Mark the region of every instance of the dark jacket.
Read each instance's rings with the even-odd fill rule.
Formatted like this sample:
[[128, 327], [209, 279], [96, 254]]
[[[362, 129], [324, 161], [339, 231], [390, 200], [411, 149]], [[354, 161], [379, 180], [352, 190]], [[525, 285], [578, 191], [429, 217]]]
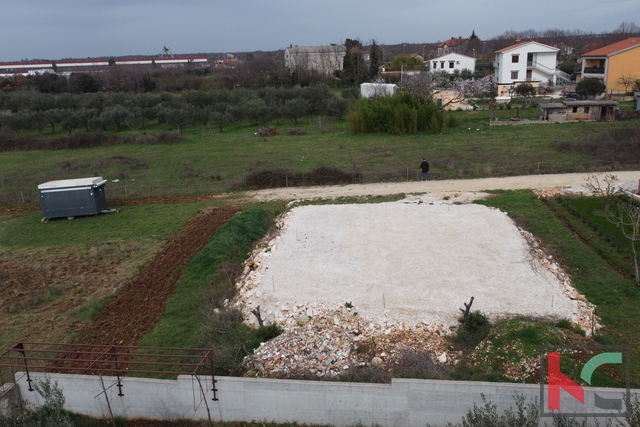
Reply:
[[420, 166], [422, 170], [422, 173], [426, 173], [429, 172], [429, 163], [425, 160], [421, 162]]

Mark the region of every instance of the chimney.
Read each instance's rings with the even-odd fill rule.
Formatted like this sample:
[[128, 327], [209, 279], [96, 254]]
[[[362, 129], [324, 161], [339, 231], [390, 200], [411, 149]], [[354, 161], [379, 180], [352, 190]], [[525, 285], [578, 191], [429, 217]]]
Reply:
[[520, 43], [521, 42], [521, 38], [519, 37], [517, 38], [516, 39], [516, 43]]
[[539, 42], [539, 38], [537, 36], [534, 40], [535, 42]]

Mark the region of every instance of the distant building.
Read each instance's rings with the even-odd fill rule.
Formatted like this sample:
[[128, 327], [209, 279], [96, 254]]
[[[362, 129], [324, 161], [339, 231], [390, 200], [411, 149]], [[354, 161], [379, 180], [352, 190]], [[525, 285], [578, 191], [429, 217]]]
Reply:
[[437, 56], [442, 56], [449, 53], [465, 53], [467, 49], [469, 43], [469, 39], [460, 37], [457, 38], [453, 37], [437, 45]]
[[[54, 71], [61, 73], [96, 71], [108, 69], [110, 60], [106, 59], [99, 59], [95, 60], [61, 61], [31, 62], [0, 63], [0, 74], [4, 75], [17, 74], [39, 74]], [[153, 66], [157, 66], [163, 68], [173, 68], [188, 65], [203, 67], [209, 66], [207, 57], [164, 57], [162, 58], [117, 59], [113, 60], [116, 66], [138, 66], [142, 65]]]
[[315, 71], [326, 77], [333, 76], [335, 71], [343, 70], [343, 60], [346, 53], [346, 48], [342, 45], [329, 45], [325, 46], [291, 46], [285, 50], [284, 56], [286, 68], [292, 71], [296, 70]]
[[568, 101], [549, 103], [543, 103], [539, 104], [541, 111], [541, 120], [551, 122], [588, 121], [594, 121], [598, 120], [607, 121], [611, 121], [615, 120], [615, 109], [618, 104], [616, 101], [604, 100], [587, 100], [583, 101]]
[[433, 58], [428, 61], [430, 71], [445, 71], [450, 74], [454, 73], [456, 70], [461, 71], [464, 69], [468, 69], [473, 73], [475, 70], [476, 59], [468, 56], [456, 53], [450, 53], [439, 57]]

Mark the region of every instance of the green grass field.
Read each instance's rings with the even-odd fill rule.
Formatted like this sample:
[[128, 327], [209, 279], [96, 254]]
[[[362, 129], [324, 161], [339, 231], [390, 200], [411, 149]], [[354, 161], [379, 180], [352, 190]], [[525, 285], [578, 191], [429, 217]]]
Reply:
[[598, 343], [612, 345], [626, 344], [631, 346], [631, 377], [634, 384], [640, 384], [640, 355], [638, 351], [640, 332], [635, 326], [640, 318], [640, 291], [633, 279], [633, 265], [629, 258], [631, 248], [628, 242], [626, 246], [620, 231], [601, 221], [604, 205], [602, 201], [594, 198], [578, 198], [565, 200], [556, 197], [545, 202], [529, 191], [497, 192], [497, 197], [478, 202], [490, 206], [498, 206], [519, 224], [541, 239], [546, 248], [563, 266], [571, 278], [573, 285], [596, 306], [596, 313], [604, 326], [595, 338]]
[[[185, 141], [174, 144], [132, 144], [73, 150], [17, 151], [0, 153], [0, 202], [35, 202], [38, 196], [37, 185], [50, 180], [95, 176], [101, 176], [109, 180], [106, 189], [108, 198], [227, 192], [236, 190], [246, 174], [269, 168], [287, 168], [293, 172], [306, 171], [319, 166], [333, 166], [347, 172], [360, 173], [364, 182], [377, 182], [383, 180], [419, 180], [419, 162], [425, 156], [432, 164], [431, 179], [442, 179], [605, 170], [634, 169], [640, 167], [640, 160], [631, 156], [613, 160], [586, 153], [559, 151], [553, 144], [559, 142], [590, 141], [614, 129], [637, 126], [637, 123], [584, 123], [508, 126], [488, 126], [488, 110], [446, 113], [456, 116], [462, 126], [447, 129], [446, 133], [434, 135], [425, 133], [403, 136], [380, 134], [350, 135], [345, 121], [322, 119], [329, 132], [320, 132], [317, 118], [307, 117], [296, 126], [309, 130], [307, 135], [286, 135], [291, 126], [288, 121], [276, 126], [282, 135], [265, 137], [256, 136], [257, 127], [244, 124], [238, 129], [231, 125], [222, 133], [194, 125], [184, 131]], [[143, 132], [156, 133], [164, 130], [158, 126], [149, 125]], [[513, 110], [499, 110], [500, 114], [510, 114]]]

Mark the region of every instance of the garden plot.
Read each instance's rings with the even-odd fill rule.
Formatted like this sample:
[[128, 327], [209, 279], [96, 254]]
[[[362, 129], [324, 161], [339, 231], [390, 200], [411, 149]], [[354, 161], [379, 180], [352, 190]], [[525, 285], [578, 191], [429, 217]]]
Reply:
[[451, 199], [427, 195], [389, 203], [369, 204], [304, 206], [292, 209], [282, 220], [279, 234], [251, 258], [245, 270], [246, 276], [238, 283], [239, 295], [235, 303], [243, 309], [247, 319], [255, 323], [251, 310], [259, 306], [263, 320], [291, 327], [340, 307], [353, 307], [349, 312], [369, 325], [378, 325], [383, 331], [391, 326], [432, 325], [444, 330], [456, 325], [463, 303], [474, 297], [472, 310], [480, 310], [492, 318], [523, 316], [554, 319], [566, 318], [582, 324], [587, 322], [591, 310], [584, 298], [578, 295], [558, 267], [539, 251], [533, 250], [526, 237], [506, 214], [499, 210], [472, 204], [454, 204]]

